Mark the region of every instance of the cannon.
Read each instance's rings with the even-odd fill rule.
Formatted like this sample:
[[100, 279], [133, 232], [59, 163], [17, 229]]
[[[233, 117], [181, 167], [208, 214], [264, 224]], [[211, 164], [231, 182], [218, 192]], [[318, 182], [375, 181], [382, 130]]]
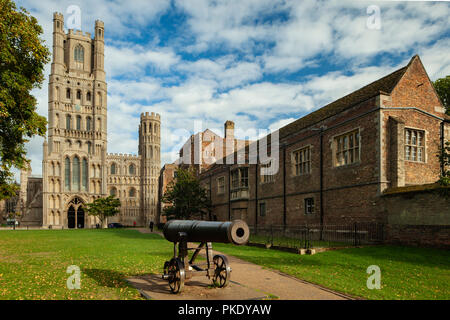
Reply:
[[[212, 221], [182, 220], [170, 220], [165, 225], [163, 231], [164, 237], [174, 244], [174, 251], [172, 259], [164, 263], [164, 271], [162, 278], [168, 281], [171, 292], [175, 294], [179, 293], [183, 290], [185, 281], [197, 275], [204, 275], [213, 282], [215, 286], [222, 288], [228, 285], [231, 274], [231, 268], [225, 255], [218, 254], [213, 256], [212, 249], [212, 242], [227, 243], [232, 243], [236, 245], [243, 245], [247, 243], [250, 235], [248, 226], [243, 220], [237, 220], [224, 222]], [[205, 250], [206, 262], [196, 264], [195, 260], [202, 250]], [[189, 243], [200, 243], [193, 247], [189, 247]], [[190, 258], [188, 252], [194, 250]]]

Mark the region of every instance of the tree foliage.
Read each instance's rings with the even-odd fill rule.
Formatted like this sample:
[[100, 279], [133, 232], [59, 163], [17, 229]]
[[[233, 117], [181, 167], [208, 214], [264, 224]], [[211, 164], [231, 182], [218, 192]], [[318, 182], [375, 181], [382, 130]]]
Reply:
[[96, 199], [91, 203], [86, 204], [86, 210], [87, 214], [93, 216], [98, 217], [101, 222], [101, 225], [103, 225], [107, 217], [112, 217], [119, 213], [119, 209], [121, 205], [120, 200], [111, 196], [107, 196], [109, 197]]
[[440, 163], [443, 168], [443, 172], [442, 172], [439, 180], [438, 183], [445, 186], [450, 186], [450, 141], [447, 141], [444, 146], [444, 147], [441, 151], [440, 149], [439, 159]]
[[450, 115], [450, 75], [448, 75], [444, 78], [437, 79], [433, 84], [441, 100], [444, 105], [447, 114]]
[[190, 219], [196, 216], [201, 216], [210, 212], [211, 206], [209, 196], [206, 190], [201, 186], [199, 181], [195, 176], [192, 171], [181, 169], [177, 170], [177, 179], [170, 182], [165, 193], [162, 198], [162, 202], [170, 204], [166, 208], [165, 206], [163, 214], [169, 219]]
[[45, 136], [47, 120], [36, 113], [37, 99], [31, 94], [31, 90], [41, 87], [44, 77], [43, 73], [45, 65], [49, 60], [50, 53], [48, 49], [40, 38], [43, 30], [35, 18], [28, 13], [24, 8], [17, 9], [15, 3], [10, 0], [0, 0], [0, 129], [0, 200], [14, 195], [17, 188], [12, 182], [13, 178], [12, 168], [24, 169], [29, 161], [26, 157], [25, 142], [35, 135]]

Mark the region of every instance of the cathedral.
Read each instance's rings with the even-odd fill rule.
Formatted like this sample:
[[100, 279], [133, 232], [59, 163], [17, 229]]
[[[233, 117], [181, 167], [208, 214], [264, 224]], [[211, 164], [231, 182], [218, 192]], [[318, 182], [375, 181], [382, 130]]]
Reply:
[[21, 187], [15, 211], [21, 212], [21, 225], [40, 226], [47, 228], [93, 228], [99, 221], [87, 214], [84, 209], [85, 205], [101, 197], [112, 195], [120, 199], [121, 203], [120, 213], [107, 222], [119, 222], [125, 225], [138, 226], [148, 225], [152, 221], [157, 222], [158, 190], [158, 180], [160, 169], [160, 114], [146, 112], [141, 114], [139, 128], [139, 146], [138, 155], [118, 154], [107, 153], [107, 86], [104, 65], [104, 22], [96, 20], [94, 37], [89, 33], [71, 29], [65, 34], [63, 14], [53, 13], [53, 56], [48, 87], [48, 137], [43, 145], [42, 178], [30, 176], [30, 170], [21, 172]]

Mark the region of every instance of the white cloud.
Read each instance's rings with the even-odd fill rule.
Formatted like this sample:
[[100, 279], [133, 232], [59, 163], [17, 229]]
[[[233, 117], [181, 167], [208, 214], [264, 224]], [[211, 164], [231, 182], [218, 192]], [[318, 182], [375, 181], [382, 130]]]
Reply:
[[437, 43], [430, 47], [420, 48], [419, 52], [421, 59], [430, 77], [433, 81], [439, 78], [442, 78], [450, 74], [450, 41], [442, 41]]
[[[173, 6], [165, 0], [123, 2], [117, 1], [36, 1], [27, 0], [18, 2], [28, 8], [44, 27], [47, 44], [51, 47], [53, 10], [64, 12], [69, 4], [79, 4], [82, 10], [83, 31], [93, 32], [94, 20], [99, 18], [105, 22], [106, 38], [105, 66], [108, 79], [108, 152], [137, 153], [137, 134], [140, 112], [160, 112], [162, 119], [162, 163], [174, 161], [178, 156], [178, 151], [192, 131], [196, 120], [203, 120], [203, 128], [215, 128], [221, 135], [224, 120], [234, 120], [237, 128], [246, 129], [270, 127], [276, 129], [385, 75], [406, 64], [412, 54], [419, 53], [432, 80], [450, 74], [449, 37], [440, 39], [449, 29], [449, 6], [445, 3], [416, 3], [345, 1], [301, 1], [241, 0], [219, 1], [195, 0], [175, 1]], [[367, 15], [366, 9], [369, 4], [377, 4], [381, 7], [382, 30], [369, 30], [366, 26]], [[40, 173], [42, 154], [42, 138], [35, 138], [28, 145], [34, 173]], [[159, 24], [158, 20], [171, 7], [187, 15], [180, 25]], [[34, 90], [39, 102], [37, 112], [47, 116], [47, 80], [42, 90]], [[315, 67], [319, 71], [303, 76], [302, 71], [313, 72]], [[283, 76], [299, 72], [296, 77], [291, 78]], [[159, 27], [176, 30], [159, 32]], [[383, 53], [382, 59], [372, 59]]]
[[269, 126], [270, 131], [273, 132], [280, 129], [281, 128], [292, 122], [296, 120], [296, 118], [287, 118], [285, 119], [281, 119], [273, 123]]
[[151, 0], [116, 1], [98, 0], [94, 1], [88, 0], [42, 0], [38, 1], [32, 0], [17, 0], [18, 6], [23, 6], [33, 13], [41, 24], [49, 26], [46, 31], [51, 37], [52, 16], [55, 11], [63, 14], [66, 20], [70, 17], [66, 12], [68, 7], [72, 5], [76, 5], [81, 9], [82, 27], [83, 31], [93, 32], [95, 20], [99, 19], [105, 22], [105, 35], [113, 38], [122, 37], [131, 33], [135, 36], [140, 36], [142, 32], [145, 32], [144, 26], [156, 19], [170, 8], [170, 0]]
[[201, 59], [191, 62], [187, 62], [181, 63], [177, 69], [183, 71], [188, 74], [190, 78], [194, 77], [203, 79], [216, 81], [219, 87], [224, 88], [234, 87], [249, 82], [259, 80], [263, 74], [260, 66], [257, 62], [236, 61], [236, 58], [231, 56], [224, 56], [217, 60], [205, 59]]
[[284, 9], [284, 3], [270, 0], [249, 0], [243, 1], [239, 0], [223, 1], [193, 0], [176, 0], [176, 7], [187, 13], [188, 17], [187, 25], [189, 26], [190, 30], [196, 37], [196, 46], [191, 48], [203, 49], [207, 45], [219, 45], [223, 42], [232, 47], [237, 48], [248, 48], [252, 40], [260, 40], [266, 38], [268, 34], [273, 31], [269, 23], [259, 23], [255, 25], [253, 22], [265, 14]]
[[146, 68], [151, 67], [153, 71], [164, 71], [166, 72], [181, 59], [169, 48], [149, 49], [139, 45], [135, 45], [124, 47], [118, 47], [106, 45], [105, 52], [108, 52], [105, 56], [105, 68], [109, 77], [115, 77], [123, 75], [132, 76], [142, 76], [146, 74]]

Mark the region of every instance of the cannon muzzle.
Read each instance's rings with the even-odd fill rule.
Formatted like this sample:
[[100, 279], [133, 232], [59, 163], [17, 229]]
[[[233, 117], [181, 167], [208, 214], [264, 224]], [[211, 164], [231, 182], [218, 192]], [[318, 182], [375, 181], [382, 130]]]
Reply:
[[192, 242], [208, 242], [231, 243], [238, 245], [243, 245], [248, 242], [250, 233], [248, 226], [245, 221], [237, 220], [224, 222], [214, 221], [188, 220], [170, 220], [165, 224], [163, 232], [164, 236], [168, 241], [175, 242], [180, 242], [182, 234], [184, 237], [183, 241]]

